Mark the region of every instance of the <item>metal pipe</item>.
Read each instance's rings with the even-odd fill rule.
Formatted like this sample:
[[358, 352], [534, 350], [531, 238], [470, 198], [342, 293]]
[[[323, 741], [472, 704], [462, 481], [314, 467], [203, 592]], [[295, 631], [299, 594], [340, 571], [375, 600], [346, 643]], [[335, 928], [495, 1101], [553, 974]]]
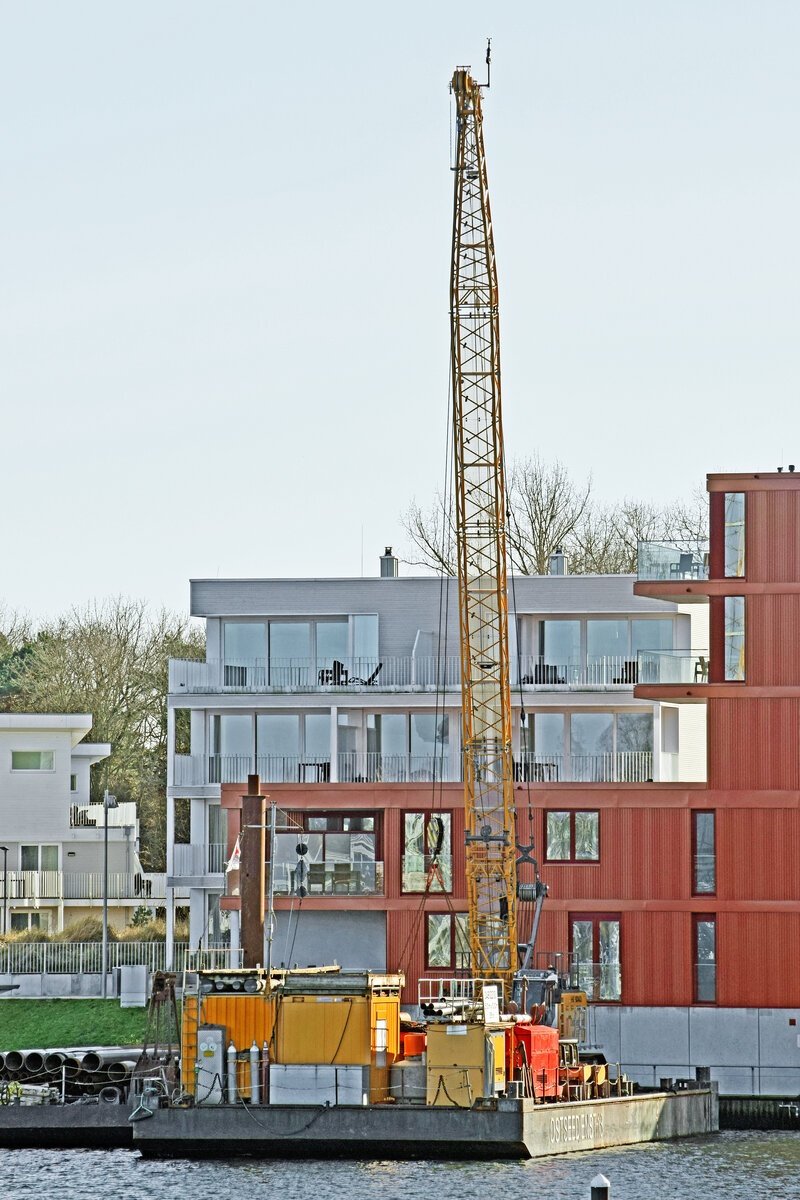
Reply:
[[273, 799], [270, 803], [269, 884], [269, 890], [267, 911], [268, 917], [267, 950], [266, 962], [268, 976], [271, 971], [272, 959], [272, 946], [275, 920], [274, 903], [275, 860], [276, 842], [276, 803]]
[[5, 1067], [8, 1072], [17, 1072], [22, 1070], [24, 1065], [24, 1058], [22, 1053], [18, 1051], [10, 1051], [6, 1053]]
[[237, 1065], [236, 1048], [232, 1040], [228, 1046], [227, 1055], [227, 1079], [228, 1101], [231, 1104], [235, 1104], [238, 1097], [237, 1080]]
[[254, 1039], [250, 1049], [250, 1098], [251, 1104], [260, 1104], [260, 1082], [259, 1059], [259, 1049], [257, 1043]]
[[66, 1057], [61, 1051], [49, 1051], [44, 1058], [44, 1069], [52, 1073], [61, 1072], [64, 1066]]

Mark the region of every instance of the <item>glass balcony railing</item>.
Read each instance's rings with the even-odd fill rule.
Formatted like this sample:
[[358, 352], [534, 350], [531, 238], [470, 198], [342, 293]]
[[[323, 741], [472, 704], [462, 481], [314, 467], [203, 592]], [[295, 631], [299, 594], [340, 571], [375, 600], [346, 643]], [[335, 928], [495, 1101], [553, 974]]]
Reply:
[[637, 576], [639, 580], [658, 581], [701, 580], [709, 578], [709, 542], [705, 541], [677, 543], [638, 541], [638, 565]]
[[461, 685], [461, 661], [458, 655], [434, 656], [407, 655], [379, 658], [290, 658], [218, 660], [200, 661], [172, 659], [169, 664], [169, 693], [281, 693], [352, 692], [369, 689], [376, 691], [414, 691], [459, 690]]
[[638, 684], [690, 684], [707, 683], [709, 676], [709, 654], [707, 650], [673, 650], [669, 651], [643, 651], [638, 654]]

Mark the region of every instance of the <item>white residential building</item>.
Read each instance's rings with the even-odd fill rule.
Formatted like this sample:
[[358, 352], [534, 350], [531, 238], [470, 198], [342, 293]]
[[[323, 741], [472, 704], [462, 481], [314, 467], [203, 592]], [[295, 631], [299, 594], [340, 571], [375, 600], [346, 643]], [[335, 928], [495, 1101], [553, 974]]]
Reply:
[[[104, 804], [90, 804], [90, 770], [110, 754], [111, 745], [84, 742], [93, 725], [90, 714], [0, 714], [0, 929], [11, 931], [32, 928], [56, 931], [85, 915], [101, 916], [104, 890]], [[108, 810], [108, 874], [109, 920], [114, 926], [125, 927], [139, 904], [163, 904], [165, 877], [145, 874], [138, 858], [138, 823], [135, 803], [122, 803]]]

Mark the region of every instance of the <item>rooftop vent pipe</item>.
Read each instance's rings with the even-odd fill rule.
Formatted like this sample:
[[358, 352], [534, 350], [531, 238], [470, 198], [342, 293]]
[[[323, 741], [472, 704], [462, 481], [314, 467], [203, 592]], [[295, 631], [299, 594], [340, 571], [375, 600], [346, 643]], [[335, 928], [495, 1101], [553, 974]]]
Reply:
[[396, 578], [398, 575], [398, 558], [392, 554], [392, 546], [387, 546], [384, 554], [380, 559], [380, 578]]

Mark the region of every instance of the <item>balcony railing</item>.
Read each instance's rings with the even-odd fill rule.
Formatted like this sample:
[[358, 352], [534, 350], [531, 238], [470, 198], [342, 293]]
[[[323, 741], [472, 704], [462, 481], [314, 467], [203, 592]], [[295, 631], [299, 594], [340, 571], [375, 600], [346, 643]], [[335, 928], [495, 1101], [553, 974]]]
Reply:
[[709, 544], [707, 540], [674, 543], [642, 541], [638, 541], [638, 564], [637, 576], [639, 580], [662, 581], [697, 580], [707, 579], [709, 575]]
[[223, 843], [212, 843], [204, 845], [175, 844], [173, 848], [173, 864], [172, 875], [178, 877], [194, 877], [225, 872], [227, 864], [226, 854], [227, 848]]
[[372, 690], [379, 691], [433, 691], [444, 688], [458, 690], [461, 685], [461, 661], [458, 655], [436, 656], [407, 655], [375, 658], [312, 659], [308, 658], [220, 660], [198, 661], [173, 659], [169, 663], [169, 690], [171, 694], [236, 692], [241, 693], [295, 693]]
[[[332, 781], [331, 759], [300, 756], [174, 756], [173, 787], [202, 787], [219, 784], [246, 784], [249, 773], [258, 773], [265, 783], [326, 783]], [[518, 782], [554, 783], [563, 782], [618, 782], [641, 783], [653, 780], [653, 751], [642, 750], [570, 756], [530, 753], [514, 756], [514, 775]], [[452, 754], [445, 756], [382, 755], [369, 753], [348, 752], [337, 755], [338, 782], [374, 784], [386, 783], [463, 782], [461, 760]]]
[[[292, 659], [267, 662], [263, 660], [245, 660], [229, 663], [214, 661], [170, 660], [169, 690], [171, 694], [190, 693], [317, 693], [369, 691], [374, 692], [433, 692], [439, 690], [459, 692], [461, 687], [461, 659], [457, 656], [396, 656], [377, 661], [373, 659], [324, 660]], [[511, 663], [513, 682], [524, 687], [577, 690], [631, 687], [636, 683], [636, 656], [590, 656], [588, 660], [550, 661], [546, 656], [525, 655]]]
[[[9, 870], [5, 874], [8, 901], [34, 904], [73, 900], [102, 901], [104, 893], [104, 877], [102, 872], [25, 871]], [[108, 899], [117, 902], [135, 902], [139, 900], [164, 899], [166, 895], [166, 874], [141, 872], [123, 873], [109, 872], [108, 877]]]
[[585, 660], [571, 660], [561, 663], [552, 661], [545, 656], [521, 656], [519, 664], [520, 680], [522, 686], [552, 690], [587, 690], [611, 688], [632, 688], [637, 681], [637, 662], [635, 657], [621, 656], [590, 656]]
[[550, 783], [566, 782], [639, 783], [653, 781], [653, 751], [619, 751], [621, 752], [569, 756], [527, 753], [515, 758], [514, 771], [516, 780], [521, 782]]
[[638, 657], [638, 682], [642, 684], [690, 684], [707, 683], [709, 674], [709, 654], [707, 650], [674, 650], [670, 651], [642, 651]]
[[282, 895], [298, 894], [298, 888], [303, 887], [307, 895], [382, 895], [384, 891], [384, 863], [375, 861], [303, 863], [304, 870], [296, 863], [277, 863], [275, 871], [275, 892]]
[[74, 804], [70, 806], [70, 828], [95, 827], [104, 827], [104, 813], [107, 813], [107, 823], [109, 828], [129, 826], [135, 826], [137, 821], [136, 802], [120, 802], [116, 808], [107, 808], [102, 802], [97, 804], [80, 805]]
[[[0, 944], [0, 975], [15, 975], [35, 973], [82, 975], [102, 972], [102, 948], [101, 942], [77, 943], [12, 943]], [[123, 965], [146, 965], [152, 971], [167, 969], [165, 942], [109, 942], [107, 949], [107, 965], [109, 971]], [[173, 969], [181, 970], [188, 950], [188, 943], [176, 942], [174, 946]]]

